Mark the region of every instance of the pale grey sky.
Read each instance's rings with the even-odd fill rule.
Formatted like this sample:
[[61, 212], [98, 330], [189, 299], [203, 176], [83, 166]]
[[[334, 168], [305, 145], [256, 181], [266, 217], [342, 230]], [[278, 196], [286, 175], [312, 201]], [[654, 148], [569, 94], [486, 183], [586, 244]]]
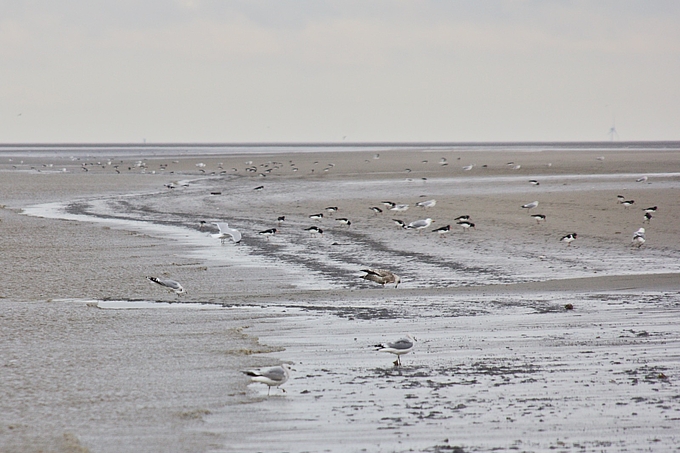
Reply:
[[614, 120], [620, 140], [680, 140], [680, 1], [674, 0], [517, 0], [495, 1], [417, 0], [411, 1], [233, 0], [0, 0], [0, 142], [195, 142], [356, 141], [606, 141]]

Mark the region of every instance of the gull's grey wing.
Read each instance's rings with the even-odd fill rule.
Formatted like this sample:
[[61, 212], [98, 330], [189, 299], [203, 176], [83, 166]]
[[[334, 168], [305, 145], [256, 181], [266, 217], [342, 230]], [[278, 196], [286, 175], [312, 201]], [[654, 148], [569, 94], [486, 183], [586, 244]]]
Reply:
[[388, 343], [387, 346], [394, 349], [399, 350], [403, 350], [411, 348], [414, 345], [412, 341], [404, 338], [404, 339], [397, 340], [396, 342]]

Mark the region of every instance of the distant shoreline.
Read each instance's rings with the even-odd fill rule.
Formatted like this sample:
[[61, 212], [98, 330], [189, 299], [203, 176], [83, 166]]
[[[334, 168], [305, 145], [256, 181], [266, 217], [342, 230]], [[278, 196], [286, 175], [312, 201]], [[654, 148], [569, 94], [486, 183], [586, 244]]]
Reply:
[[0, 143], [0, 151], [11, 149], [42, 148], [139, 148], [143, 149], [164, 148], [181, 148], [185, 147], [198, 148], [321, 148], [329, 147], [334, 148], [424, 148], [501, 148], [549, 147], [553, 149], [578, 149], [582, 148], [609, 149], [631, 149], [648, 148], [659, 149], [680, 148], [680, 140], [663, 140], [659, 141], [568, 141], [506, 142], [214, 142], [198, 143], [188, 142], [169, 143], [165, 142], [151, 143]]

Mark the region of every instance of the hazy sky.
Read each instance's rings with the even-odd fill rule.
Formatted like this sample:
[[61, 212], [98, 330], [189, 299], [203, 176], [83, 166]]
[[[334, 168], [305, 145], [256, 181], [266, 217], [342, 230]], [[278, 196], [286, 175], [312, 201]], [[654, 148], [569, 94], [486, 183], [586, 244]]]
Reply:
[[573, 0], [441, 1], [203, 0], [0, 0], [0, 142], [180, 142], [368, 141], [606, 141], [614, 120], [619, 140], [680, 140], [680, 0]]

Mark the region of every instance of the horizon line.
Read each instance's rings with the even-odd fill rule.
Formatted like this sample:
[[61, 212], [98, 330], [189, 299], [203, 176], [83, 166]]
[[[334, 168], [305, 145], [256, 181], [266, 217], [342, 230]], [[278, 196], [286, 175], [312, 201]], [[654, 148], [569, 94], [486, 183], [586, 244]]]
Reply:
[[451, 141], [403, 141], [399, 142], [381, 141], [349, 142], [201, 142], [145, 142], [141, 143], [135, 142], [52, 142], [24, 143], [0, 143], [0, 148], [25, 148], [72, 147], [77, 148], [92, 147], [109, 148], [114, 147], [133, 148], [155, 148], [162, 147], [167, 148], [190, 147], [245, 147], [249, 148], [272, 147], [397, 147], [423, 147], [470, 146], [474, 147], [483, 146], [550, 146], [561, 145], [565, 146], [586, 145], [609, 148], [625, 146], [636, 146], [653, 144], [658, 146], [663, 144], [680, 146], [680, 140], [631, 140], [629, 141], [463, 141], [459, 142]]

